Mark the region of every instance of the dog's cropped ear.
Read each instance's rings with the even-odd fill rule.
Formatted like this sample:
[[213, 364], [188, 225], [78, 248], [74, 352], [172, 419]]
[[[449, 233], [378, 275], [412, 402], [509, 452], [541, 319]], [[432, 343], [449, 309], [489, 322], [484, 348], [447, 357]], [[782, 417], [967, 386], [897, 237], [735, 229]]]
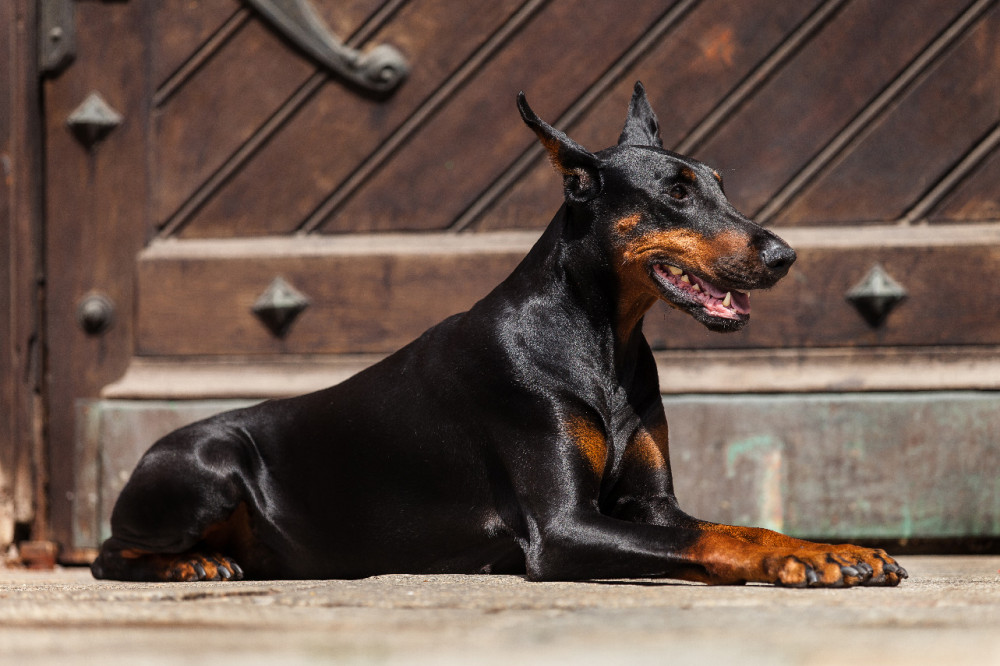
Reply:
[[565, 194], [568, 200], [579, 202], [590, 200], [602, 190], [601, 160], [571, 139], [564, 133], [552, 127], [540, 119], [528, 105], [524, 92], [519, 92], [517, 99], [517, 105], [524, 122], [533, 130], [548, 153], [550, 160], [556, 169], [563, 175]]
[[636, 145], [662, 147], [662, 140], [660, 136], [658, 120], [648, 101], [644, 87], [640, 81], [636, 81], [629, 107], [626, 122], [618, 141], [618, 145]]

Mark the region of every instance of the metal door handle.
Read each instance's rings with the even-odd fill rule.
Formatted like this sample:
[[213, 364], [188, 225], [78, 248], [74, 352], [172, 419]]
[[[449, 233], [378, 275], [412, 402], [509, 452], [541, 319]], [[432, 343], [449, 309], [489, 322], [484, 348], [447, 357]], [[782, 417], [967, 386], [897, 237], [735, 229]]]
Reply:
[[257, 12], [297, 46], [333, 73], [368, 91], [386, 93], [398, 86], [406, 77], [409, 71], [408, 62], [398, 50], [389, 45], [381, 44], [364, 53], [347, 46], [334, 35], [312, 6], [308, 0], [246, 0]]

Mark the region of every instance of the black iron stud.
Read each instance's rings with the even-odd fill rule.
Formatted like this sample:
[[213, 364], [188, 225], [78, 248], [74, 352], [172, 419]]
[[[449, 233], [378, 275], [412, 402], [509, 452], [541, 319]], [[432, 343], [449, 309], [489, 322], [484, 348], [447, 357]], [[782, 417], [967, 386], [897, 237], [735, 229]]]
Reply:
[[286, 335], [291, 325], [301, 312], [309, 306], [310, 301], [280, 276], [275, 278], [257, 300], [252, 308], [253, 312], [268, 328], [274, 336], [281, 338]]
[[83, 102], [71, 113], [66, 122], [77, 138], [84, 146], [90, 149], [123, 121], [123, 116], [108, 104], [98, 92], [91, 92]]
[[852, 304], [871, 327], [876, 328], [881, 327], [890, 313], [908, 297], [907, 291], [887, 273], [881, 264], [876, 263], [862, 280], [845, 294], [846, 300]]

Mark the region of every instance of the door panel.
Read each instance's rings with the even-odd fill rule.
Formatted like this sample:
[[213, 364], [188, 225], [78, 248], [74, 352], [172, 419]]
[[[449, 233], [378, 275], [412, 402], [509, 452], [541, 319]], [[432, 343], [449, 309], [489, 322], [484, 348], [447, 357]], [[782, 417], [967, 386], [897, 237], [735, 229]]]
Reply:
[[[68, 545], [74, 544], [69, 527], [76, 494], [76, 471], [93, 465], [93, 461], [75, 457], [77, 428], [76, 401], [94, 395], [124, 372], [132, 356], [135, 259], [148, 237], [149, 182], [145, 172], [148, 100], [145, 87], [146, 17], [137, 4], [75, 3], [77, 60], [60, 76], [47, 80], [44, 86], [46, 199], [45, 224], [47, 379], [48, 422], [52, 539]], [[91, 148], [82, 145], [66, 122], [92, 92], [97, 92], [122, 118], [122, 122]], [[113, 323], [99, 335], [87, 335], [78, 324], [78, 309], [87, 297], [100, 294], [114, 306]]]
[[[789, 239], [801, 256], [790, 276], [773, 290], [754, 295], [754, 322], [740, 334], [717, 336], [664, 306], [650, 312], [645, 329], [660, 361], [664, 393], [1000, 389], [995, 357], [1000, 335], [992, 304], [1000, 295], [1000, 4], [995, 0], [880, 2], [876, 0], [655, 0], [636, 2], [521, 0], [473, 3], [450, 0], [310, 0], [332, 36], [363, 52], [383, 43], [401, 51], [409, 66], [409, 76], [389, 94], [368, 93], [329, 71], [244, 2], [233, 0], [73, 3], [77, 59], [45, 83], [47, 324], [54, 538], [74, 544], [74, 500], [95, 490], [78, 480], [93, 477], [99, 451], [85, 441], [87, 404], [103, 399], [266, 397], [322, 386], [389, 353], [444, 316], [463, 310], [504, 277], [549, 220], [560, 203], [560, 182], [513, 106], [522, 88], [540, 115], [595, 150], [615, 142], [634, 80], [644, 80], [660, 119], [666, 145], [709, 162], [723, 173], [733, 202]], [[878, 265], [907, 295], [878, 325], [871, 325], [846, 298]], [[254, 311], [277, 278], [305, 298], [302, 313], [277, 333]], [[93, 92], [121, 119], [92, 144], [66, 122]], [[81, 304], [113, 305], [106, 329], [88, 333], [78, 323]]]
[[820, 175], [778, 219], [778, 223], [850, 223], [860, 220], [890, 221], [906, 218], [909, 210], [920, 203], [923, 196], [946, 177], [968, 152], [977, 148], [989, 130], [996, 127], [1000, 110], [1000, 56], [1000, 46], [994, 38], [1000, 33], [1000, 7], [994, 7], [959, 36], [926, 70], [885, 114], [868, 128], [863, 135]]
[[[528, 250], [535, 235], [530, 233], [501, 238], [481, 238], [471, 242], [459, 237], [415, 239], [389, 234], [352, 243], [325, 239], [259, 239], [235, 241], [187, 241], [153, 246], [140, 257], [138, 283], [143, 295], [138, 310], [137, 354], [144, 356], [230, 356], [289, 353], [298, 354], [386, 353], [397, 349], [443, 318], [467, 308], [507, 276]], [[278, 275], [310, 302], [282, 336], [275, 336], [253, 312], [254, 304]], [[199, 335], [189, 335], [186, 327], [198, 321]]]
[[[189, 239], [291, 233], [304, 226], [315, 226], [313, 212], [325, 205], [329, 196], [363, 171], [369, 174], [385, 142], [397, 143], [452, 99], [455, 73], [480, 51], [488, 48], [493, 32], [513, 20], [517, 5], [513, 0], [485, 3], [454, 3], [424, 0], [406, 5], [395, 18], [372, 38], [380, 43], [405, 45], [420, 56], [420, 63], [389, 103], [347, 93], [338, 85], [327, 83], [301, 99], [285, 101], [292, 114], [288, 123], [262, 145], [250, 160], [212, 195], [202, 210], [192, 214], [180, 231], [168, 227], [167, 231]], [[404, 190], [394, 190], [391, 198], [414, 212], [420, 211], [426, 196], [407, 202]], [[438, 147], [441, 155], [459, 145], [457, 140]], [[355, 230], [361, 223], [355, 220], [342, 225], [345, 231]], [[404, 228], [402, 218], [396, 218], [387, 228]], [[189, 107], [180, 111], [187, 116], [197, 112]], [[275, 179], [276, 170], [285, 175]], [[491, 121], [480, 119], [488, 127]]]
[[[737, 170], [728, 178], [727, 189], [737, 206], [749, 214], [758, 214], [778, 190], [800, 173], [858, 117], [871, 109], [878, 96], [962, 11], [961, 3], [941, 3], [931, 0], [898, 4], [868, 0], [848, 3], [768, 81], [696, 152], [708, 162]], [[789, 215], [781, 220], [787, 224], [799, 224], [803, 215]], [[752, 165], [745, 162], [748, 155], [755, 156]], [[880, 25], [878, 33], [872, 32], [872, 25]]]
[[156, 147], [154, 179], [158, 199], [154, 214], [159, 223], [167, 222], [208, 178], [222, 167], [227, 159], [249, 140], [286, 100], [295, 93], [314, 71], [314, 67], [286, 46], [277, 35], [259, 22], [248, 20], [194, 75], [174, 88], [171, 96], [157, 104], [151, 140]]
[[[553, 117], [549, 120], [566, 129], [581, 144], [593, 150], [614, 143], [623, 121], [623, 100], [629, 100], [635, 80], [645, 81], [650, 101], [658, 115], [664, 146], [690, 145], [692, 137], [704, 134], [712, 117], [729, 104], [743, 81], [754, 78], [764, 62], [799, 30], [820, 2], [776, 3], [766, 1], [732, 3], [721, 0], [707, 0], [694, 6], [683, 20], [666, 26], [659, 38], [582, 113], [568, 114], [567, 123]], [[536, 228], [548, 221], [537, 212], [554, 210], [562, 200], [559, 186], [553, 187], [553, 173], [549, 163], [537, 148], [528, 152], [528, 165], [517, 163], [503, 173], [472, 207], [478, 214], [464, 214], [454, 226], [485, 231], [508, 228]], [[727, 186], [730, 191], [750, 175], [749, 169], [737, 168]], [[717, 163], [728, 174], [737, 164]], [[755, 160], [753, 172], [760, 167]]]
[[[393, 234], [345, 239], [261, 239], [237, 241], [189, 241], [152, 246], [140, 256], [137, 353], [142, 356], [244, 356], [250, 354], [389, 353], [448, 315], [466, 309], [507, 276], [538, 236], [530, 231], [499, 234], [413, 238]], [[659, 306], [646, 317], [645, 330], [653, 349], [717, 348], [922, 346], [983, 344], [1000, 346], [1000, 330], [993, 317], [983, 316], [986, 304], [1000, 301], [1000, 228], [992, 225], [968, 225], [958, 231], [940, 227], [870, 227], [846, 235], [829, 229], [785, 230], [784, 235], [800, 254], [794, 273], [779, 289], [752, 293], [753, 317], [745, 330], [725, 335], [712, 334], [687, 316]], [[872, 328], [845, 297], [876, 263], [901, 282], [908, 295], [880, 328]], [[284, 337], [273, 336], [253, 312], [253, 304], [277, 275], [311, 301]], [[968, 289], [968, 274], [953, 270], [954, 265], [977, 265], [976, 288]], [[198, 336], [188, 334], [192, 321], [198, 322]]]
[[154, 14], [151, 32], [150, 77], [154, 85], [161, 86], [184, 65], [192, 61], [192, 55], [198, 51], [199, 46], [207, 42], [233, 20], [245, 20], [250, 17], [244, 12], [239, 12], [241, 5], [235, 0], [163, 0], [159, 3], [162, 10]]
[[[612, 3], [592, 0], [580, 3], [550, 3], [509, 42], [432, 117], [402, 150], [389, 157], [335, 214], [339, 224], [324, 223], [324, 231], [364, 231], [393, 229], [446, 230], [510, 162], [535, 142], [512, 106], [513, 94], [524, 88], [538, 113], [554, 119], [591, 87], [603, 71], [642, 35], [642, 31], [663, 12], [663, 2], [635, 3], [627, 13]], [[545, 225], [554, 210], [531, 210], [537, 228]], [[589, 17], [584, 21], [575, 20], [580, 16]]]

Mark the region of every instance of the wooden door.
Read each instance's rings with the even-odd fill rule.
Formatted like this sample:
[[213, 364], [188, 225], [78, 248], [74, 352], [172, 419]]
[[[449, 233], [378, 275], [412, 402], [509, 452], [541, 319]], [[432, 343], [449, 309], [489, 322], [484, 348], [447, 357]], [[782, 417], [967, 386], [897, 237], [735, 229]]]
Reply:
[[[661, 122], [665, 144], [719, 167], [735, 205], [778, 231], [797, 248], [801, 260], [780, 287], [755, 297], [754, 323], [742, 333], [719, 337], [663, 307], [647, 317], [647, 333], [659, 356], [664, 393], [726, 393], [999, 388], [1000, 327], [993, 306], [1000, 294], [1000, 9], [994, 0], [884, 2], [880, 0], [647, 0], [623, 4], [601, 0], [321, 0], [286, 2], [219, 0], [132, 1], [125, 3], [72, 3], [76, 59], [45, 85], [50, 438], [53, 533], [66, 544], [92, 545], [97, 536], [73, 523], [99, 472], [86, 432], [88, 404], [102, 400], [253, 398], [299, 392], [336, 380], [398, 347], [446, 315], [464, 309], [506, 274], [560, 205], [560, 185], [513, 106], [522, 88], [539, 114], [593, 150], [615, 141], [634, 80], [644, 81]], [[383, 76], [399, 84], [374, 92], [331, 69], [321, 50], [333, 36], [366, 53], [388, 46], [401, 56]], [[321, 21], [292, 31], [281, 20], [311, 10]]]
[[44, 521], [37, 518], [45, 513], [44, 485], [35, 477], [44, 460], [43, 444], [41, 299], [44, 293], [40, 206], [41, 169], [38, 82], [34, 61], [35, 44], [33, 3], [23, 0], [0, 3], [0, 183], [0, 548], [5, 554], [10, 543], [32, 537], [37, 540], [47, 539]]

